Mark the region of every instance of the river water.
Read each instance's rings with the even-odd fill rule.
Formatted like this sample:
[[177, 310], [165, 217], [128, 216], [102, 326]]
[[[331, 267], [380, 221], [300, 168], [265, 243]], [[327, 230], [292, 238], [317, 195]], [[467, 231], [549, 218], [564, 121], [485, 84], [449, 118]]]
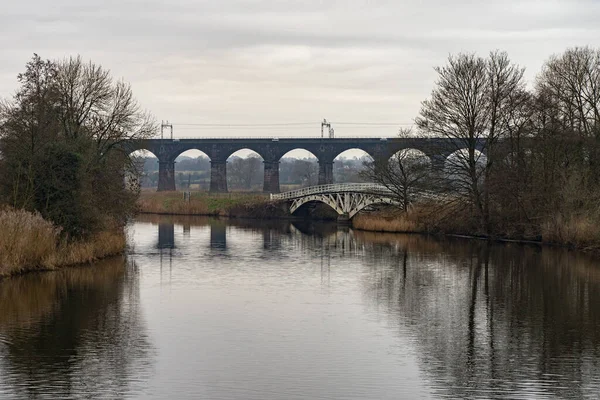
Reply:
[[600, 398], [600, 262], [587, 256], [568, 251], [513, 244], [488, 245], [478, 241], [357, 232], [330, 225], [223, 221], [195, 218], [143, 217], [130, 226], [130, 249], [127, 257], [106, 260], [93, 266], [29, 275], [0, 281], [0, 399], [348, 399], [485, 398]]

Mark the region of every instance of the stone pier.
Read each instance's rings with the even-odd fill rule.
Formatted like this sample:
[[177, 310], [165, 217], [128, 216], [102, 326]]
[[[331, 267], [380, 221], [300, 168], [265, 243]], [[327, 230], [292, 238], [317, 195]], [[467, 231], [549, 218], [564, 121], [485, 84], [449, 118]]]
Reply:
[[319, 166], [318, 183], [319, 185], [332, 184], [333, 182], [333, 161], [323, 162], [319, 161]]
[[264, 176], [263, 193], [280, 193], [279, 172], [279, 161], [264, 161]]
[[227, 163], [224, 159], [219, 161], [211, 161], [210, 192], [221, 193], [225, 193], [228, 191], [227, 186]]
[[170, 161], [168, 162], [159, 162], [159, 172], [158, 191], [176, 191], [175, 178], [175, 162]]

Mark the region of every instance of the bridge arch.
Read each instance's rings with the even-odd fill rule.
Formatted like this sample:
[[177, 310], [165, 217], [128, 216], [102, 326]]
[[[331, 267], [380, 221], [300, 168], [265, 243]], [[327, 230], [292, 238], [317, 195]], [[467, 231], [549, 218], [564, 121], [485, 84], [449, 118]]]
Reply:
[[[463, 168], [467, 165], [468, 161], [468, 149], [464, 148], [455, 151], [447, 155], [445, 159], [445, 163], [444, 168], [450, 170]], [[483, 166], [487, 162], [487, 158], [486, 154], [479, 150], [475, 150], [475, 160], [476, 164]]]
[[364, 162], [373, 162], [373, 157], [366, 151], [359, 148], [352, 148], [341, 152], [333, 159], [333, 181], [338, 183], [362, 182], [366, 181], [361, 174], [361, 172], [364, 168]]
[[[370, 205], [381, 204], [397, 204], [390, 198], [344, 193], [346, 194], [328, 195], [317, 195], [307, 196], [294, 203], [290, 210], [291, 214], [293, 214], [304, 205], [311, 202], [320, 202], [326, 204], [339, 214], [339, 218], [350, 220], [359, 212]], [[345, 207], [343, 203], [349, 203], [352, 205], [349, 208]]]
[[397, 151], [390, 155], [389, 159], [396, 157], [403, 158], [403, 159], [407, 158], [416, 160], [421, 159], [429, 163], [432, 163], [431, 157], [422, 150], [414, 148], [404, 148]]
[[271, 200], [277, 201], [282, 200], [291, 202], [290, 209], [290, 213], [293, 214], [301, 207], [306, 204], [312, 202], [320, 202], [326, 204], [338, 213], [340, 219], [344, 219], [348, 220], [355, 216], [361, 210], [373, 204], [398, 204], [392, 192], [384, 186], [370, 183], [354, 183], [350, 184], [339, 184], [321, 185], [278, 194], [271, 194]]
[[[449, 178], [458, 186], [467, 186], [471, 184], [471, 178], [468, 172], [468, 149], [461, 149], [453, 152], [447, 156], [444, 163], [443, 172], [445, 176]], [[483, 180], [483, 170], [487, 161], [486, 155], [482, 152], [478, 150], [475, 150], [475, 160], [480, 180]]]
[[[302, 148], [294, 148], [281, 155], [277, 162], [278, 171], [277, 182], [277, 188], [279, 189], [282, 186], [287, 189], [295, 189], [295, 188], [312, 186], [318, 184], [318, 172], [319, 174], [318, 157], [312, 152]], [[274, 193], [280, 192], [278, 190]]]
[[203, 156], [209, 158], [207, 159], [212, 160], [210, 149], [200, 146], [181, 146], [168, 157], [174, 161], [183, 157]]
[[370, 159], [374, 159], [374, 156], [369, 151], [364, 149], [360, 147], [355, 147], [349, 146], [346, 148], [340, 149], [335, 155], [333, 159], [334, 161], [337, 159], [344, 158], [348, 158], [348, 156], [353, 157], [351, 156], [356, 156], [357, 153], [362, 155], [361, 156], [357, 158], [361, 158], [365, 156], [369, 157]]
[[264, 158], [257, 152], [248, 148], [244, 148], [236, 151], [229, 155], [226, 166], [227, 172], [227, 185], [230, 190], [255, 191], [263, 185], [264, 177]]
[[397, 151], [387, 158], [388, 166], [396, 173], [400, 173], [401, 169], [405, 169], [403, 173], [420, 174], [427, 168], [431, 167], [433, 164], [431, 157], [421, 150], [413, 148], [405, 148]]
[[176, 187], [188, 190], [204, 190], [208, 189], [210, 182], [210, 158], [206, 152], [198, 149], [189, 149], [178, 154], [174, 161], [175, 177]]
[[129, 149], [128, 155], [131, 161], [125, 172], [125, 182], [129, 184], [131, 176], [136, 175], [140, 177], [139, 185], [143, 188], [158, 188], [159, 170], [159, 159], [152, 151], [144, 149]]

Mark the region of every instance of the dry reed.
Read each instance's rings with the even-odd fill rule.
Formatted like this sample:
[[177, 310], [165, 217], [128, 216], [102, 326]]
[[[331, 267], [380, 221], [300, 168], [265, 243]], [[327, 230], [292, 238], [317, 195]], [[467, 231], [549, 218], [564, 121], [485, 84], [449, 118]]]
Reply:
[[122, 253], [126, 246], [125, 232], [117, 230], [108, 232], [102, 232], [85, 241], [68, 241], [62, 238], [60, 228], [43, 219], [40, 214], [20, 210], [6, 209], [0, 211], [0, 276], [4, 276], [37, 270], [49, 270], [64, 266], [91, 262], [106, 257]]
[[573, 215], [565, 216], [558, 214], [547, 220], [541, 227], [541, 235], [544, 242], [566, 245], [581, 248], [600, 248], [600, 225], [596, 222], [599, 219], [589, 215]]
[[408, 212], [403, 212], [395, 210], [391, 210], [374, 213], [370, 213], [360, 214], [353, 218], [352, 223], [353, 228], [360, 230], [380, 232], [413, 233], [426, 231], [425, 220], [423, 210], [419, 208], [412, 207]]
[[139, 212], [146, 213], [176, 215], [226, 216], [251, 216], [255, 215], [257, 210], [264, 208], [268, 204], [266, 195], [253, 193], [227, 193], [219, 194], [203, 192], [191, 192], [191, 197], [189, 201], [184, 201], [183, 192], [153, 192], [143, 191], [138, 201]]

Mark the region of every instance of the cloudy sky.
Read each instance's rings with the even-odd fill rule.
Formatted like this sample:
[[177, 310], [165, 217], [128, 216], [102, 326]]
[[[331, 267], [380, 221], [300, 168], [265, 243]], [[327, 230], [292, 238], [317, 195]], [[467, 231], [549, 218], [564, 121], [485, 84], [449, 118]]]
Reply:
[[[16, 89], [16, 75], [35, 51], [45, 58], [61, 58], [79, 54], [111, 70], [114, 76], [130, 82], [141, 105], [153, 113], [157, 120], [168, 119], [174, 123], [176, 137], [225, 136], [295, 136], [318, 135], [322, 118], [334, 121], [336, 135], [394, 135], [400, 124], [411, 124], [423, 100], [429, 95], [436, 77], [433, 67], [444, 63], [449, 54], [463, 51], [484, 54], [495, 49], [506, 50], [514, 62], [526, 67], [528, 80], [533, 80], [544, 60], [570, 46], [585, 45], [600, 47], [600, 0], [473, 0], [372, 1], [300, 0], [161, 0], [61, 0], [13, 1], [5, 0], [0, 15], [0, 95], [9, 97]], [[307, 123], [312, 125], [237, 128], [189, 126], [183, 124], [264, 124]], [[354, 122], [390, 125], [345, 125]]]

